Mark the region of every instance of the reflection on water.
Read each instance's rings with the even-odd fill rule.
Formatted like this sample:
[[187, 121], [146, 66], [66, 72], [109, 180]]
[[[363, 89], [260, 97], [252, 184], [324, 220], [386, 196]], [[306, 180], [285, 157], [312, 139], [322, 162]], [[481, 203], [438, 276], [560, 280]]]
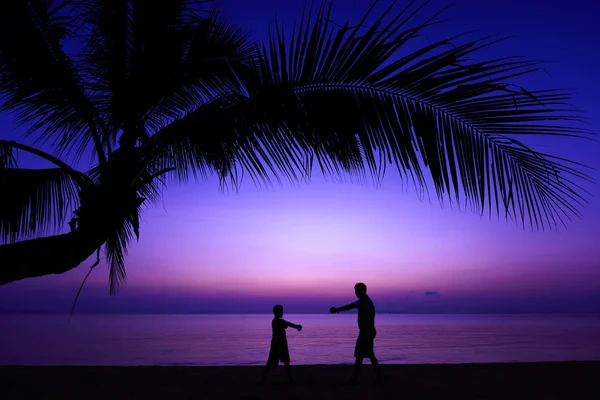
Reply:
[[[269, 348], [271, 315], [75, 315], [67, 326], [68, 315], [0, 315], [0, 364], [43, 365], [262, 365], [266, 360]], [[501, 315], [410, 315], [385, 314], [377, 316], [376, 353], [381, 363], [453, 363], [531, 361], [600, 360], [600, 318], [593, 316]], [[287, 330], [292, 364], [328, 364], [351, 363], [357, 331], [355, 314], [331, 315], [298, 314], [283, 317], [304, 326], [303, 331]]]

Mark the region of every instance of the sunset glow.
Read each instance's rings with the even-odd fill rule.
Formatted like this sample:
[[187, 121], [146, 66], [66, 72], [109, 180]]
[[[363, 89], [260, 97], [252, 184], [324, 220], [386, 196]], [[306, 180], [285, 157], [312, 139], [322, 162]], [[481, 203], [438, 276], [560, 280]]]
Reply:
[[[411, 182], [401, 182], [391, 166], [381, 186], [326, 180], [317, 171], [311, 182], [295, 187], [288, 184], [259, 192], [247, 177], [239, 192], [219, 192], [217, 178], [168, 187], [161, 202], [145, 214], [139, 243], [132, 244], [127, 261], [128, 283], [116, 297], [109, 297], [106, 266], [102, 264], [92, 274], [79, 301], [78, 310], [110, 312], [270, 312], [269, 304], [283, 303], [293, 312], [326, 312], [333, 302], [353, 300], [353, 284], [363, 280], [381, 312], [600, 312], [600, 190], [597, 185], [586, 187], [592, 194], [583, 217], [554, 232], [534, 233], [486, 213], [481, 216], [438, 203], [434, 189], [420, 201]], [[447, 22], [430, 30], [430, 41], [473, 29], [481, 29], [481, 35], [498, 33], [517, 37], [480, 53], [483, 59], [523, 54], [530, 58], [557, 61], [547, 66], [552, 78], [542, 72], [522, 84], [531, 87], [570, 87], [578, 89], [572, 103], [587, 112], [594, 129], [598, 127], [600, 77], [597, 72], [599, 52], [594, 49], [600, 36], [600, 25], [590, 20], [600, 12], [600, 3], [582, 0], [567, 2], [575, 12], [564, 14], [564, 1], [493, 2], [462, 0], [446, 13]], [[68, 312], [77, 289], [93, 261], [89, 260], [74, 271], [65, 274], [16, 282], [0, 287], [0, 311], [43, 311]], [[257, 36], [263, 35], [275, 15], [288, 26], [301, 16], [302, 3], [263, 1], [222, 0], [222, 7], [228, 15], [246, 24]], [[599, 143], [565, 140], [550, 143], [526, 140], [537, 145], [537, 149], [576, 160], [598, 169]], [[337, 19], [358, 17], [370, 1], [347, 1], [347, 8], [337, 4]], [[13, 127], [9, 115], [0, 115], [0, 136], [19, 140], [25, 130]], [[445, 6], [447, 2], [436, 2], [431, 10]], [[595, 179], [600, 178], [597, 171], [590, 172]], [[31, 167], [41, 166], [32, 159]]]

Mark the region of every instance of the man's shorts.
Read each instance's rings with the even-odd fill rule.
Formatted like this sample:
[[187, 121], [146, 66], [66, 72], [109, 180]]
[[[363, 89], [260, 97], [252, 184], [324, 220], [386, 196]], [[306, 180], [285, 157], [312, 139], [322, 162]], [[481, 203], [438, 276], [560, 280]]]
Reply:
[[376, 335], [376, 331], [370, 332], [363, 332], [361, 331], [357, 339], [354, 354], [354, 358], [363, 358], [370, 357], [374, 356], [374, 339]]

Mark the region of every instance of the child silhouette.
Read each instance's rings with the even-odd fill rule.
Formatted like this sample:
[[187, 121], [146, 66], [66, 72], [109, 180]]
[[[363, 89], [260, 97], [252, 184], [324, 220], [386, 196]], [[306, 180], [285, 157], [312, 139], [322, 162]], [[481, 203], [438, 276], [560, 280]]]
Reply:
[[286, 334], [286, 330], [289, 326], [301, 332], [303, 326], [294, 324], [283, 319], [283, 305], [275, 305], [273, 308], [274, 317], [272, 321], [272, 337], [269, 356], [263, 372], [263, 374], [259, 384], [264, 383], [265, 378], [269, 370], [272, 365], [278, 365], [280, 360], [284, 363], [290, 381], [293, 382], [291, 372], [289, 352]]

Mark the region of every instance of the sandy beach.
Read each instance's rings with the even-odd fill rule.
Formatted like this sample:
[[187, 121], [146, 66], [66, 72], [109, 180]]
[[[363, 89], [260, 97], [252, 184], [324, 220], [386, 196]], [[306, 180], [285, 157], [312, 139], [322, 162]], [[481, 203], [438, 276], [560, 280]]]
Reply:
[[0, 367], [0, 399], [138, 399], [158, 398], [233, 399], [388, 399], [459, 398], [496, 399], [535, 398], [594, 399], [600, 398], [600, 361], [585, 362], [465, 364], [399, 365], [381, 365], [386, 381], [383, 385], [373, 385], [374, 373], [369, 365], [365, 365], [358, 386], [343, 386], [352, 369], [351, 365], [294, 366], [296, 384], [288, 384], [282, 366], [273, 370], [264, 386], [256, 386], [262, 367], [30, 367]]

